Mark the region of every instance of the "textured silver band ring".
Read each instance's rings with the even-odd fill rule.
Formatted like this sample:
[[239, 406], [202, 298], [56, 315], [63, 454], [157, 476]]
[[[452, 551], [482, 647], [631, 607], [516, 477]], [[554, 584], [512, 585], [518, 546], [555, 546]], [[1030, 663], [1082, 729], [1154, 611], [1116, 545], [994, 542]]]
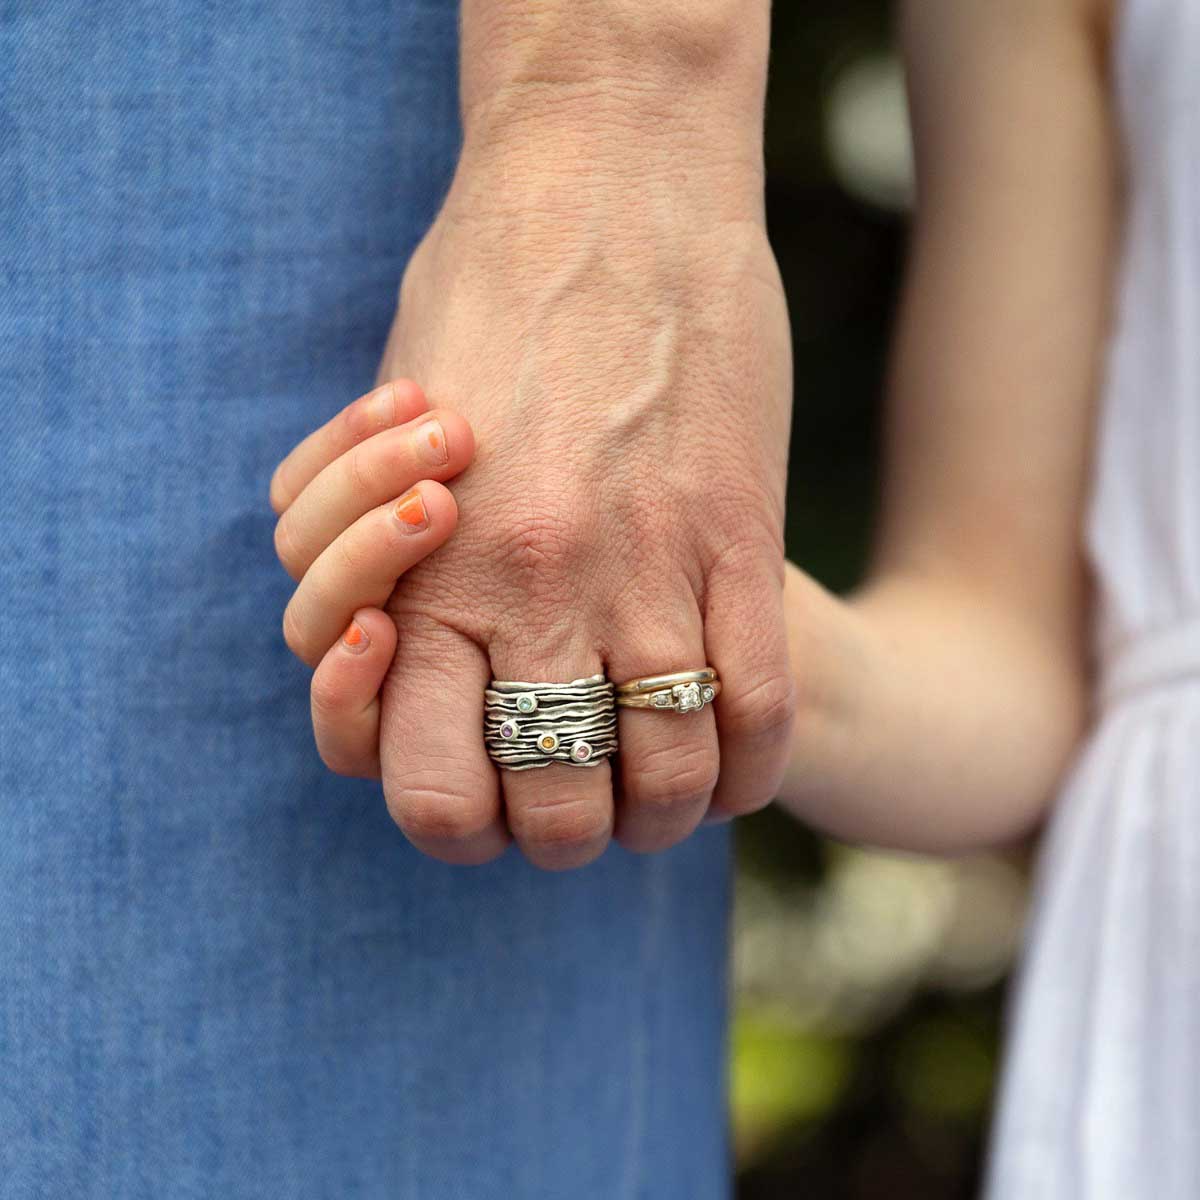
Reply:
[[613, 685], [601, 674], [562, 683], [536, 683], [494, 680], [485, 692], [484, 717], [485, 746], [489, 755], [500, 768], [515, 771], [537, 769], [558, 762], [578, 767], [596, 766], [617, 750], [617, 725]]
[[701, 669], [646, 676], [627, 681], [616, 688], [615, 702], [619, 707], [649, 709], [682, 713], [699, 711], [711, 703], [720, 692], [721, 684], [716, 671], [709, 667]]

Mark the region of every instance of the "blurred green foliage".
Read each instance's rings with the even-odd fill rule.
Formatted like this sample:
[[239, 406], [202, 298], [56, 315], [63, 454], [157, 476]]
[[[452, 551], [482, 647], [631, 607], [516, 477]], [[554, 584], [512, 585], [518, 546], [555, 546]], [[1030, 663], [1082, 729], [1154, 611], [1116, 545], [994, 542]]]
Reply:
[[[876, 500], [880, 410], [890, 329], [901, 276], [908, 219], [855, 198], [837, 178], [826, 140], [831, 84], [855, 60], [892, 51], [892, 5], [879, 0], [777, 0], [767, 124], [768, 214], [772, 238], [788, 292], [795, 356], [795, 400], [787, 536], [789, 556], [833, 590], [850, 588], [862, 572]], [[745, 992], [739, 994], [733, 1035], [732, 1094], [739, 1159], [739, 1200], [775, 1200], [800, 1196], [855, 1200], [962, 1200], [975, 1194], [994, 1078], [1002, 986], [992, 978], [978, 992], [919, 982], [895, 1010], [857, 1029], [837, 1030], [790, 1015]], [[790, 898], [800, 889], [818, 898], [829, 887], [830, 856], [818, 838], [771, 810], [739, 825], [739, 859], [742, 877]]]

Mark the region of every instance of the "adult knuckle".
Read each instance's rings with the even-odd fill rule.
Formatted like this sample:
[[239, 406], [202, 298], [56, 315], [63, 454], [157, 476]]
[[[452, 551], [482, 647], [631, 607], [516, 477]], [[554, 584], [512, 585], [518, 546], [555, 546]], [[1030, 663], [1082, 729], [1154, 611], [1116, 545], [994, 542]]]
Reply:
[[525, 515], [513, 521], [504, 542], [504, 550], [507, 563], [516, 571], [539, 574], [567, 563], [576, 556], [580, 548], [581, 534], [578, 520], [569, 515], [547, 509]]
[[409, 837], [419, 841], [460, 841], [467, 840], [484, 832], [493, 819], [492, 806], [482, 799], [489, 791], [486, 781], [471, 774], [463, 773], [455, 775], [441, 774], [435, 777], [422, 774], [402, 775], [385, 781], [384, 790], [387, 807], [396, 822]]
[[707, 535], [705, 570], [708, 593], [722, 592], [727, 601], [740, 601], [743, 606], [753, 607], [755, 591], [768, 588], [776, 591], [782, 586], [785, 558], [781, 535], [761, 524], [743, 523], [740, 532], [735, 525], [724, 531], [715, 520]]
[[620, 586], [610, 594], [616, 620], [632, 627], [637, 635], [646, 637], [646, 627], [654, 629], [650, 649], [660, 646], [664, 633], [661, 622], [655, 620], [654, 614], [681, 597], [696, 594], [703, 584], [702, 566], [686, 523], [652, 516], [644, 516], [630, 521], [622, 531], [618, 554], [610, 552], [608, 562], [617, 569]]
[[581, 571], [594, 551], [596, 540], [592, 522], [566, 500], [556, 507], [550, 503], [536, 505], [511, 522], [500, 533], [496, 547], [500, 568], [510, 587], [520, 592], [524, 599], [543, 603], [549, 608], [557, 608], [572, 598], [580, 586]]
[[770, 494], [757, 483], [729, 481], [713, 486], [711, 497], [701, 506], [693, 505], [692, 509], [703, 513], [704, 523], [700, 538], [710, 580], [736, 581], [749, 575], [776, 574], [781, 572], [785, 554], [782, 510]]
[[715, 752], [693, 752], [682, 755], [676, 746], [655, 751], [638, 762], [632, 777], [626, 785], [629, 800], [645, 809], [668, 815], [690, 808], [712, 794], [717, 784], [719, 761]]
[[727, 692], [720, 697], [721, 715], [726, 730], [736, 736], [756, 737], [770, 735], [782, 735], [791, 729], [797, 715], [798, 701], [795, 683], [789, 672], [782, 670], [772, 671], [753, 680], [739, 692]]
[[510, 814], [510, 823], [514, 834], [523, 846], [548, 853], [553, 857], [563, 852], [575, 853], [594, 846], [608, 838], [611, 826], [611, 819], [604, 806], [590, 799], [575, 797], [523, 807]]

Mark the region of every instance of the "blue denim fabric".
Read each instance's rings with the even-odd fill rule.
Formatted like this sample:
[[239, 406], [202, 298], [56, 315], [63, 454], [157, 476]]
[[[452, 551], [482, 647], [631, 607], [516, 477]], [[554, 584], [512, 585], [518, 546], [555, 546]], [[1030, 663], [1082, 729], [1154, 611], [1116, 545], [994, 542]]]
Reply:
[[658, 858], [612, 853], [581, 874], [541, 875], [514, 854], [482, 870], [451, 869], [418, 856], [389, 822], [376, 786], [327, 775], [310, 744], [306, 676], [276, 633], [290, 585], [274, 562], [266, 486], [272, 465], [296, 440], [371, 383], [406, 257], [435, 211], [456, 156], [456, 9], [448, 0], [284, 0], [218, 5], [182, 0], [11, 0], [0, 6], [0, 1188], [4, 1200], [503, 1198], [708, 1200], [728, 1191], [723, 1091], [728, 837], [718, 829]]

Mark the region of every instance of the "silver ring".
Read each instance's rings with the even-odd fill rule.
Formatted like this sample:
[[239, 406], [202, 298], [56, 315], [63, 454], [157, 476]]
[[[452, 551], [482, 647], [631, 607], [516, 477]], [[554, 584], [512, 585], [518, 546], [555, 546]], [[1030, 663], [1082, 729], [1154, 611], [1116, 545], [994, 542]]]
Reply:
[[484, 721], [485, 746], [491, 759], [501, 768], [514, 771], [542, 768], [558, 762], [578, 767], [595, 766], [617, 751], [617, 725], [613, 685], [601, 674], [562, 683], [536, 683], [494, 680], [485, 692]]

